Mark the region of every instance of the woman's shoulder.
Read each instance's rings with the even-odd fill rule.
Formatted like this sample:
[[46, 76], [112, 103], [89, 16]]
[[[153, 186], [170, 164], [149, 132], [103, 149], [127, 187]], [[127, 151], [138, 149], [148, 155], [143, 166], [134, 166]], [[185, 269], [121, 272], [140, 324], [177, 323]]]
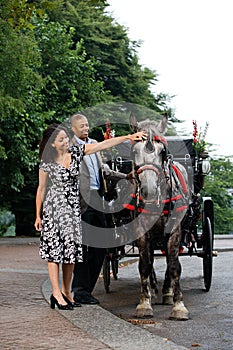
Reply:
[[51, 162], [46, 162], [43, 160], [42, 159], [39, 165], [39, 169], [45, 171], [45, 172], [49, 172], [51, 169]]
[[82, 155], [84, 153], [85, 149], [85, 144], [81, 144], [77, 145], [74, 145], [70, 146], [69, 150], [70, 150], [71, 153], [80, 155], [80, 154]]

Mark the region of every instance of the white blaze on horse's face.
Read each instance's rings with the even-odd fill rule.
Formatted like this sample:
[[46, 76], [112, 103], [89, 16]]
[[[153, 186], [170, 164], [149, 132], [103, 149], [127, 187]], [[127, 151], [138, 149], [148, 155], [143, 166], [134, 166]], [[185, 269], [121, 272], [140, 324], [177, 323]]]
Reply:
[[161, 188], [161, 184], [164, 178], [163, 165], [163, 156], [164, 146], [162, 142], [155, 141], [151, 137], [147, 141], [143, 142], [137, 142], [133, 147], [132, 151], [135, 164], [138, 176], [140, 183], [140, 194], [142, 199], [144, 203], [149, 204], [161, 205], [161, 195], [162, 197]]

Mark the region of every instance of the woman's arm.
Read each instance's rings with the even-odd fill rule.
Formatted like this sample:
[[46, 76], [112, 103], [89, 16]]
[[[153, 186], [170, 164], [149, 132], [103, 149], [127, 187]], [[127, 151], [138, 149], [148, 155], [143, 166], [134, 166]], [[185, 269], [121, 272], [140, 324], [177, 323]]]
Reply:
[[108, 139], [101, 142], [99, 142], [92, 144], [85, 144], [85, 154], [89, 154], [104, 150], [105, 149], [110, 148], [119, 144], [127, 140], [136, 141], [142, 141], [146, 139], [147, 138], [147, 134], [143, 131], [141, 131], [134, 134], [124, 135], [126, 136], [120, 136]]
[[39, 184], [37, 189], [36, 198], [36, 219], [34, 225], [37, 231], [41, 231], [41, 214], [42, 206], [46, 191], [47, 184], [48, 174], [43, 171], [44, 170], [39, 170]]

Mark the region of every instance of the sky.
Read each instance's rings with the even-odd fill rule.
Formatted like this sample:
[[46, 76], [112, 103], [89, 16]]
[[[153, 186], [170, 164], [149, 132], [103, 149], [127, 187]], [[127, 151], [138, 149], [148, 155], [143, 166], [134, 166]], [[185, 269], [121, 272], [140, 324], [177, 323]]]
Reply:
[[233, 155], [233, 113], [232, 109], [233, 61], [232, 38], [233, 32], [232, 9], [232, 0], [113, 0], [109, 0], [109, 10], [117, 22], [121, 24], [128, 29], [128, 36], [133, 40], [142, 40], [141, 46], [137, 51], [140, 64], [157, 72], [158, 82], [152, 91], [156, 93], [164, 92], [174, 97], [169, 105], [175, 112], [176, 118], [186, 121], [176, 130], [185, 129], [188, 136], [192, 137], [193, 128], [192, 121], [196, 120], [199, 131], [204, 131], [206, 123], [209, 123], [206, 137], [206, 141], [214, 145], [214, 150], [211, 155], [222, 156]]

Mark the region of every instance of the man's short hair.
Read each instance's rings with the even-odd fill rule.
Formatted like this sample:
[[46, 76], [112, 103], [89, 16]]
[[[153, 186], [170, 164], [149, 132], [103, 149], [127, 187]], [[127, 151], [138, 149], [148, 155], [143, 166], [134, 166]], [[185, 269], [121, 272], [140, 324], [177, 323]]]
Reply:
[[87, 118], [87, 117], [81, 114], [77, 113], [73, 115], [72, 114], [70, 121], [71, 121], [71, 125], [73, 125], [75, 122], [85, 118], [86, 120]]

